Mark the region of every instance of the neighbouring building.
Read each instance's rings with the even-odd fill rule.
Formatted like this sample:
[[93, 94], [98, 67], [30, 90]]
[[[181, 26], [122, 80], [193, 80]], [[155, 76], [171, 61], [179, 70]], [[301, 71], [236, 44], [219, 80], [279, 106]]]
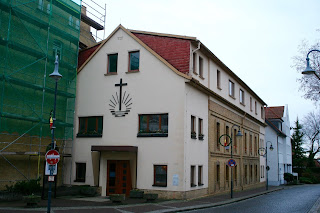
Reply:
[[[266, 122], [268, 125], [266, 128], [266, 147], [268, 148], [267, 155], [268, 160], [267, 164], [270, 169], [268, 172], [269, 185], [273, 185], [277, 186], [281, 184], [285, 184], [284, 173], [292, 173], [292, 153], [290, 131], [290, 122], [289, 118], [288, 105], [284, 106], [267, 107], [265, 108], [266, 112]], [[270, 146], [272, 143], [273, 150], [270, 150]]]
[[230, 151], [218, 146], [217, 139], [224, 134], [231, 134], [236, 128], [231, 129], [234, 124], [238, 125], [244, 136], [233, 143], [237, 166], [234, 174], [237, 189], [258, 186], [260, 182], [260, 170], [259, 157], [257, 153], [259, 140], [264, 140], [264, 102], [205, 46], [194, 37], [129, 30], [120, 25], [104, 41], [90, 48], [83, 50], [79, 57], [79, 63], [74, 126], [75, 125], [72, 159], [65, 165], [70, 165], [65, 172], [71, 174], [70, 184], [100, 186], [102, 196], [117, 193], [128, 194], [133, 187], [146, 191], [158, 193], [162, 198], [188, 198], [200, 196], [210, 193], [221, 193], [229, 189], [228, 184], [231, 179], [230, 170], [225, 164], [230, 157]]
[[93, 36], [86, 31], [92, 26], [100, 30], [104, 27], [94, 21], [88, 11], [81, 14], [81, 2], [89, 8], [89, 3], [69, 0], [62, 0], [50, 1], [46, 0], [26, 1], [14, 1], [0, 0], [0, 89], [0, 172], [0, 189], [4, 189], [6, 185], [11, 185], [18, 181], [40, 178], [44, 181], [45, 152], [50, 149], [51, 139], [51, 134], [49, 122], [54, 103], [55, 81], [49, 78], [49, 74], [53, 72], [55, 56], [59, 55], [59, 72], [64, 76], [58, 83], [56, 120], [55, 144], [61, 155], [61, 160], [59, 164], [59, 170], [58, 185], [62, 183], [64, 159], [70, 157], [70, 151], [64, 151], [72, 148], [74, 106], [76, 90], [76, 81], [80, 28], [82, 32], [80, 45], [84, 47], [90, 45], [85, 38]]

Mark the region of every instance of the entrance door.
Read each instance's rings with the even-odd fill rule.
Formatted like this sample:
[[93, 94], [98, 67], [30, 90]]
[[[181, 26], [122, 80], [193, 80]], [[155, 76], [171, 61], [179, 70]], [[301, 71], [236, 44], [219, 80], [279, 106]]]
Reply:
[[131, 180], [130, 165], [130, 161], [128, 160], [108, 160], [107, 177], [107, 190], [106, 195], [113, 194], [124, 194], [129, 195], [131, 188], [132, 190]]

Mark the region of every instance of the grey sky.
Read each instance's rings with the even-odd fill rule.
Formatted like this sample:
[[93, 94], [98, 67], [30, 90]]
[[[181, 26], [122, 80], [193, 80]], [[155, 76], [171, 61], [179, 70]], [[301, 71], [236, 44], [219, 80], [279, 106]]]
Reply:
[[320, 28], [319, 24], [320, 16], [320, 0], [314, 0], [222, 0], [157, 0], [94, 0], [102, 4], [106, 4], [107, 9], [106, 24], [106, 38], [120, 23], [125, 27], [131, 29], [191, 36], [195, 36], [203, 43], [254, 91], [270, 106], [280, 106], [288, 103], [291, 123], [298, 117], [302, 118], [307, 113], [316, 109], [313, 103], [302, 98], [302, 93], [298, 91], [299, 85], [296, 80], [301, 74], [291, 67], [293, 63], [292, 57], [298, 54], [297, 48], [304, 38], [313, 44], [319, 37], [319, 32], [315, 31]]

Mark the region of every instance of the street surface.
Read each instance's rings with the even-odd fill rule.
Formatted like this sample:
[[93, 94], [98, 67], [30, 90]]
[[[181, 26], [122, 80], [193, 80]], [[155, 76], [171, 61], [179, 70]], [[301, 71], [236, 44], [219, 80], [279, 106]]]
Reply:
[[187, 212], [207, 213], [209, 212], [220, 213], [308, 213], [317, 200], [320, 196], [320, 184], [315, 185], [307, 185], [297, 186], [283, 190], [278, 191], [263, 195], [257, 197], [242, 201], [219, 207], [210, 208], [198, 210], [190, 211]]

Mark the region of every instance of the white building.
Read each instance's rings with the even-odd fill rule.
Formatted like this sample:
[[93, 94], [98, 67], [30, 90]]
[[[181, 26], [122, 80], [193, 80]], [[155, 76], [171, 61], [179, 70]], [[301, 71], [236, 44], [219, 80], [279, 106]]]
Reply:
[[[269, 185], [273, 185], [277, 186], [285, 183], [284, 178], [284, 173], [292, 173], [292, 155], [290, 131], [290, 123], [288, 110], [288, 106], [266, 107], [266, 122], [268, 125], [266, 128], [266, 145], [268, 148], [267, 156], [268, 160], [267, 164], [270, 169], [268, 173], [269, 181]], [[273, 150], [272, 151], [269, 149], [272, 143]]]
[[[63, 181], [71, 184], [100, 186], [102, 196], [114, 193], [128, 194], [133, 187], [149, 192], [157, 192], [160, 197], [175, 198], [188, 198], [209, 194], [209, 178], [215, 179], [213, 172], [209, 165], [214, 160], [209, 161], [209, 140], [216, 144], [214, 119], [220, 119], [222, 135], [227, 128], [229, 134], [233, 123], [248, 133], [248, 143], [252, 149], [258, 149], [257, 141], [264, 140], [264, 102], [238, 77], [198, 40], [192, 37], [128, 30], [120, 25], [100, 44], [80, 53], [79, 59], [81, 66], [78, 70], [74, 140], [71, 162], [65, 161], [66, 172], [71, 174], [72, 179]], [[248, 151], [247, 158], [255, 162], [247, 171], [248, 177], [256, 172], [255, 180], [259, 180], [259, 159], [256, 151]], [[237, 156], [242, 159], [243, 142], [239, 141]], [[239, 184], [243, 170], [239, 159], [238, 174]], [[220, 154], [230, 155], [229, 151], [221, 149]], [[255, 145], [253, 139], [249, 143], [249, 135], [254, 134]], [[220, 171], [223, 178], [226, 173], [223, 167]]]

